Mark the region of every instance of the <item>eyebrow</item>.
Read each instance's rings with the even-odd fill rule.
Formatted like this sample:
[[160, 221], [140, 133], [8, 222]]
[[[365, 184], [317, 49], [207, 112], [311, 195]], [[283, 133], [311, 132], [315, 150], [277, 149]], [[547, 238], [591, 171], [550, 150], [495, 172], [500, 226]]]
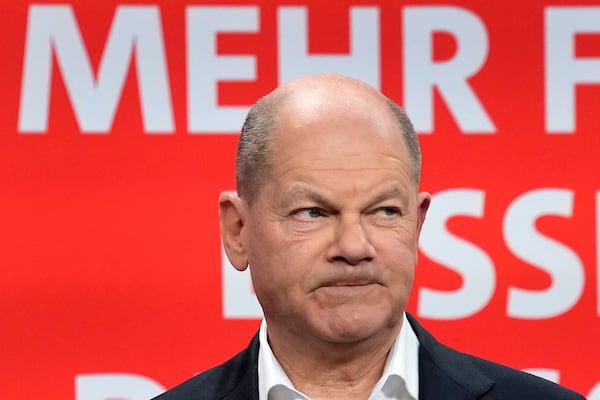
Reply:
[[[315, 202], [324, 206], [333, 208], [334, 204], [324, 196], [312, 189], [307, 187], [297, 187], [291, 189], [284, 197], [284, 206], [290, 206], [296, 198], [301, 198]], [[366, 208], [391, 199], [401, 199], [405, 203], [408, 197], [406, 191], [398, 187], [394, 187], [380, 193], [373, 199], [369, 200]]]
[[300, 197], [309, 200], [313, 201], [319, 204], [322, 204], [326, 206], [332, 206], [331, 202], [322, 195], [315, 191], [307, 187], [295, 187], [285, 194], [284, 199], [284, 206], [290, 206], [293, 201]]
[[407, 199], [407, 195], [406, 191], [401, 189], [397, 187], [395, 187], [381, 193], [375, 197], [371, 204], [376, 204], [390, 199], [397, 198], [402, 198], [400, 199], [405, 200]]

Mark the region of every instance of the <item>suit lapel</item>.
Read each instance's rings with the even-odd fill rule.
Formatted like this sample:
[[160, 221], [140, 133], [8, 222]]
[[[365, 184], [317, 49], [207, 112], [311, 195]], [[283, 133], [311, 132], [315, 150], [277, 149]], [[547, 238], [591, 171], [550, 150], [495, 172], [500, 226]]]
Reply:
[[408, 319], [419, 340], [419, 400], [434, 400], [438, 399], [453, 400], [464, 400], [481, 399], [490, 400], [494, 398], [490, 391], [494, 385], [494, 381], [473, 363], [470, 358], [437, 342], [412, 316], [408, 315]]
[[[231, 387], [231, 390], [223, 395], [220, 399], [227, 400], [258, 400], [258, 359], [259, 341], [257, 333], [252, 340], [249, 346], [243, 352], [235, 364], [231, 365], [230, 370], [228, 371], [234, 379], [231, 383], [220, 381], [223, 387]], [[228, 379], [227, 373], [222, 379]]]
[[232, 391], [224, 396], [222, 400], [258, 400], [257, 372], [255, 367], [251, 367], [255, 371], [250, 371], [243, 380], [239, 382], [239, 384], [234, 387]]

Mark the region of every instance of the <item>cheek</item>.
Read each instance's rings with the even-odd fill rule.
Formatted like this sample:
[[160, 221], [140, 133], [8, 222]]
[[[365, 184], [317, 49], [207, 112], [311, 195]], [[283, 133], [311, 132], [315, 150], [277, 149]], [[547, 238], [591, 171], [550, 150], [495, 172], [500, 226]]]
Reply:
[[404, 226], [398, 226], [390, 229], [375, 229], [372, 233], [371, 238], [372, 242], [376, 247], [380, 254], [391, 255], [401, 255], [406, 258], [408, 256], [412, 254], [417, 255], [418, 237], [416, 230], [412, 229], [408, 229]]
[[405, 231], [403, 235], [382, 235], [375, 244], [379, 256], [386, 267], [386, 273], [389, 273], [388, 277], [396, 282], [403, 282], [412, 286], [417, 259], [417, 246], [416, 235], [407, 235]]
[[250, 263], [256, 292], [270, 299], [292, 301], [297, 298], [298, 302], [312, 290], [320, 277], [327, 272], [327, 267], [320, 242], [316, 240], [310, 240], [305, 237], [301, 238], [288, 236], [285, 240], [281, 240], [277, 245], [263, 246], [255, 250], [253, 256], [254, 264]]
[[309, 285], [303, 272], [303, 263], [288, 252], [280, 251], [271, 253], [266, 252], [256, 257], [255, 264], [250, 266], [254, 290], [265, 315], [273, 320], [280, 317], [296, 313], [298, 309], [302, 309], [305, 301]]
[[281, 236], [273, 237], [260, 232], [256, 232], [249, 254], [249, 260], [253, 283], [257, 294], [272, 296], [286, 292], [298, 280], [298, 276], [301, 271], [301, 258], [294, 250], [296, 246], [284, 240], [281, 240]]

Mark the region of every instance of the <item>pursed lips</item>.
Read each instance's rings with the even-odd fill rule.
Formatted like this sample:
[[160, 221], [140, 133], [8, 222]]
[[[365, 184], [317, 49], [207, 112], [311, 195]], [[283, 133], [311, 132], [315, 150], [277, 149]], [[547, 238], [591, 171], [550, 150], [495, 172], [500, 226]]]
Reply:
[[354, 277], [338, 278], [327, 280], [321, 283], [318, 287], [353, 287], [366, 286], [376, 284], [380, 284], [379, 280], [375, 279], [371, 277]]
[[338, 281], [332, 282], [326, 286], [338, 287], [343, 286], [364, 286], [376, 283], [371, 281], [365, 280], [352, 280], [350, 281]]

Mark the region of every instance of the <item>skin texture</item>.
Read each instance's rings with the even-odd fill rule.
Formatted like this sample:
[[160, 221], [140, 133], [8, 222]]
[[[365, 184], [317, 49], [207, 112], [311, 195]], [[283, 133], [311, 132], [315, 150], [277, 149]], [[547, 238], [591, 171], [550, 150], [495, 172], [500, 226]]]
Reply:
[[382, 97], [377, 91], [355, 80], [334, 75], [319, 75], [293, 81], [275, 90], [268, 96], [286, 96], [278, 112], [271, 148], [273, 156], [272, 170], [251, 204], [231, 192], [220, 197], [221, 229], [226, 252], [235, 268], [243, 271], [249, 264], [255, 290], [267, 320], [269, 341], [276, 356], [295, 386], [313, 398], [366, 398], [382, 371], [388, 353], [401, 327], [402, 315], [412, 288], [417, 257], [418, 238], [430, 200], [429, 193], [419, 193], [411, 174], [412, 168], [402, 135]]

